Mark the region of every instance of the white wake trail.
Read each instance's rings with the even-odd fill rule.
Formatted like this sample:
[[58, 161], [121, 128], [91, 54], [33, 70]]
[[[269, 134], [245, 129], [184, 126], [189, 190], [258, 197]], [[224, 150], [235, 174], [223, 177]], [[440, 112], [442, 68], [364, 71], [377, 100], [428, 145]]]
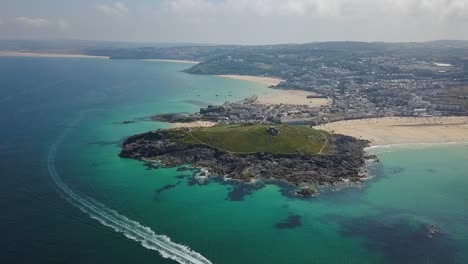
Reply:
[[[183, 245], [172, 242], [169, 237], [162, 235], [158, 235], [151, 229], [142, 225], [136, 221], [130, 219], [109, 208], [93, 199], [78, 194], [68, 187], [61, 179], [56, 169], [55, 163], [57, 148], [61, 143], [71, 128], [69, 126], [51, 147], [48, 154], [48, 158], [47, 162], [49, 174], [53, 181], [57, 186], [60, 193], [73, 205], [77, 207], [82, 211], [105, 226], [109, 227], [117, 232], [121, 233], [128, 238], [138, 242], [144, 247], [158, 252], [162, 257], [174, 260], [182, 264], [211, 264], [211, 262], [200, 254]], [[79, 121], [77, 119], [73, 125]]]

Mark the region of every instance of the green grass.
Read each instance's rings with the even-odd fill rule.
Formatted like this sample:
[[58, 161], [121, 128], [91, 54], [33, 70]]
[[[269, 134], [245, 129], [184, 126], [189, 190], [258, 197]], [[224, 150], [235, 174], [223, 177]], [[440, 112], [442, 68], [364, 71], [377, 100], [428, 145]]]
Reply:
[[328, 148], [328, 139], [329, 135], [326, 131], [321, 131], [305, 126], [298, 126], [278, 125], [274, 126], [281, 132], [275, 136], [271, 136], [266, 133], [268, 126], [261, 124], [255, 124], [251, 125], [222, 125], [206, 128], [197, 128], [193, 129], [189, 132], [185, 132], [180, 129], [172, 129], [173, 136], [179, 143], [196, 144], [203, 144], [214, 147], [221, 150], [238, 153], [266, 152], [271, 153], [299, 153], [310, 154], [325, 153]]

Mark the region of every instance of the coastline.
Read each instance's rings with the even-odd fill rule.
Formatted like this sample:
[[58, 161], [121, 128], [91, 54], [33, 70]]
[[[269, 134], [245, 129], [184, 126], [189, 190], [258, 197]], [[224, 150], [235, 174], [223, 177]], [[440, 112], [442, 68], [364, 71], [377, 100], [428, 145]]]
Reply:
[[201, 62], [197, 61], [183, 60], [163, 59], [141, 59], [144, 61], [148, 61], [165, 62], [178, 63], [193, 64], [197, 64]]
[[317, 126], [315, 128], [331, 132], [352, 136], [361, 139], [370, 140], [370, 148], [415, 144], [423, 145], [424, 144], [448, 144], [468, 142], [468, 117], [455, 117], [390, 117], [341, 121]]
[[[316, 95], [316, 93], [302, 90], [291, 90], [277, 89], [273, 92], [268, 92], [260, 94], [257, 94], [258, 99], [258, 103], [268, 105], [278, 104], [301, 105], [310, 105], [318, 107], [328, 103], [328, 99], [312, 98], [307, 98], [308, 95]], [[89, 58], [110, 59], [110, 57], [104, 56], [96, 56], [80, 54], [52, 53], [27, 52], [17, 51], [0, 51], [0, 57], [32, 57], [55, 58]], [[246, 75], [212, 75], [224, 78], [247, 81], [270, 86], [275, 86], [284, 80], [278, 78]], [[163, 59], [142, 59], [142, 61], [150, 61], [175, 63], [194, 64], [201, 63], [198, 61]], [[200, 126], [199, 124], [194, 124], [195, 127]], [[183, 125], [179, 125], [180, 128]]]
[[59, 58], [93, 58], [108, 59], [111, 57], [103, 56], [96, 56], [80, 54], [76, 54], [54, 53], [42, 53], [30, 52], [10, 51], [0, 51], [0, 57], [38, 57]]
[[278, 78], [268, 77], [257, 76], [247, 75], [214, 75], [220, 77], [232, 79], [248, 81], [267, 85], [271, 86], [275, 86], [277, 85], [284, 80]]
[[[272, 105], [284, 104], [291, 105], [311, 105], [317, 107], [328, 104], [328, 99], [320, 98], [307, 98], [307, 96], [318, 95], [312, 91], [298, 90], [274, 89], [261, 94], [257, 94], [257, 101], [259, 104]], [[224, 78], [247, 81], [270, 86], [275, 86], [285, 80], [277, 78], [269, 77], [255, 76], [245, 75], [214, 75]]]
[[370, 146], [365, 148], [364, 150], [373, 154], [374, 154], [374, 151], [399, 148], [400, 149], [405, 148], [418, 149], [431, 148], [439, 146], [460, 145], [467, 144], [468, 147], [468, 141], [462, 141], [460, 142], [449, 142], [427, 143], [416, 143], [398, 144], [376, 145]]

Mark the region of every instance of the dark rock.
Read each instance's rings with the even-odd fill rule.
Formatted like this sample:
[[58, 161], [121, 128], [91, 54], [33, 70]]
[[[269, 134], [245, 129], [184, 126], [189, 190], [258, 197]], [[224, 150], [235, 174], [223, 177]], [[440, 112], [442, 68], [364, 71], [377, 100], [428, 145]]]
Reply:
[[120, 122], [120, 124], [129, 124], [134, 123], [136, 122], [131, 120], [128, 120]]
[[245, 197], [252, 194], [256, 191], [264, 187], [263, 185], [250, 184], [246, 184], [242, 183], [243, 184], [238, 184], [234, 185], [233, 189], [228, 193], [228, 199], [231, 201], [243, 201]]
[[428, 239], [429, 238], [433, 238], [439, 235], [440, 233], [440, 229], [436, 226], [432, 224], [430, 224], [426, 226], [427, 232]]
[[316, 189], [312, 187], [306, 187], [308, 188], [303, 188], [296, 191], [296, 194], [303, 197], [310, 197], [316, 195], [317, 193]]
[[301, 218], [301, 216], [297, 215], [290, 215], [290, 216], [281, 222], [275, 224], [275, 228], [280, 229], [292, 229], [302, 225]]
[[196, 121], [198, 120], [198, 118], [185, 114], [179, 114], [176, 113], [172, 114], [163, 114], [152, 116], [151, 115], [150, 120], [155, 121], [161, 122], [178, 123], [186, 123]]
[[175, 184], [168, 184], [160, 188], [155, 191], [156, 194], [159, 194], [164, 191], [169, 190], [173, 188], [174, 188], [181, 183], [180, 181]]
[[279, 130], [275, 127], [273, 126], [269, 126], [271, 127], [268, 127], [266, 132], [268, 135], [275, 136], [279, 134]]
[[[330, 140], [330, 149], [328, 153], [312, 155], [304, 154], [283, 154], [261, 153], [237, 154], [224, 152], [205, 145], [187, 144], [182, 144], [171, 141], [166, 130], [158, 130], [126, 138], [123, 144], [123, 148], [119, 156], [124, 158], [143, 159], [147, 158], [159, 160], [165, 167], [174, 167], [189, 164], [197, 168], [206, 168], [213, 175], [221, 175], [233, 179], [250, 182], [254, 179], [281, 180], [295, 186], [300, 186], [304, 185], [313, 186], [324, 184], [332, 184], [348, 179], [353, 182], [359, 182], [364, 175], [360, 174], [360, 169], [365, 163], [365, 154], [364, 149], [369, 142], [342, 135], [331, 135]], [[315, 194], [315, 188], [298, 190], [298, 194], [302, 196], [310, 196]]]

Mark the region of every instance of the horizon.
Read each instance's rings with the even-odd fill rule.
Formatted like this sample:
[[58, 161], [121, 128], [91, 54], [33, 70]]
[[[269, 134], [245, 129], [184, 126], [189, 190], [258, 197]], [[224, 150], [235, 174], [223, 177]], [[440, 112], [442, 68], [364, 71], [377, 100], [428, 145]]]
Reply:
[[103, 43], [116, 44], [132, 44], [136, 45], [139, 44], [152, 45], [179, 46], [185, 46], [183, 45], [192, 46], [264, 46], [287, 45], [303, 45], [321, 43], [361, 43], [376, 44], [381, 43], [385, 44], [412, 43], [421, 43], [444, 42], [467, 42], [468, 44], [468, 39], [437, 39], [417, 41], [370, 41], [348, 40], [326, 40], [320, 41], [298, 42], [287, 42], [264, 44], [257, 44], [221, 43], [197, 42], [157, 42], [135, 41], [117, 41], [97, 39], [77, 39], [69, 38], [59, 39], [61, 38], [53, 39], [31, 39], [27, 38], [5, 39], [0, 38], [0, 42], [67, 42], [71, 43], [86, 42], [99, 44]]

